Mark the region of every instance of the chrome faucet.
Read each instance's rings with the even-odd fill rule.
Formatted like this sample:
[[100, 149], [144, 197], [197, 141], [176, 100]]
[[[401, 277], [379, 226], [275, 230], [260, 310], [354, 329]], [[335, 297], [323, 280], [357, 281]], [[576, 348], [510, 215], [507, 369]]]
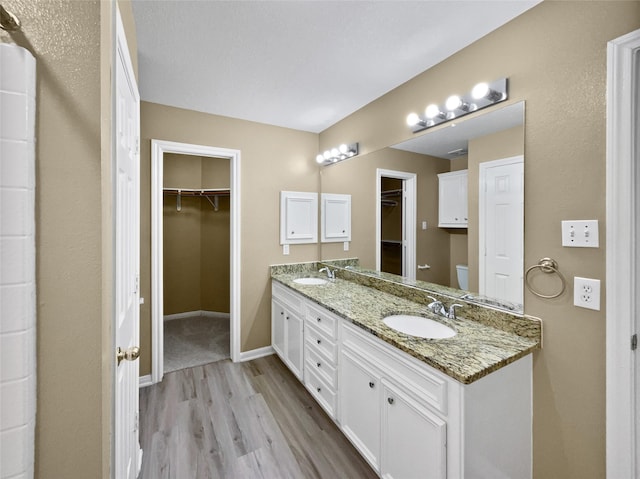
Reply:
[[318, 270], [319, 273], [326, 272], [327, 274], [327, 276], [330, 280], [334, 280], [335, 278], [335, 270], [332, 270], [328, 267], [324, 267]]
[[446, 315], [448, 319], [457, 319], [456, 314], [455, 308], [458, 307], [463, 307], [463, 305], [459, 304], [452, 304], [449, 308], [449, 309]]
[[447, 317], [447, 312], [444, 305], [441, 301], [435, 299], [434, 297], [429, 296], [427, 297], [433, 301], [427, 305], [427, 308], [432, 312], [437, 315], [443, 316]]

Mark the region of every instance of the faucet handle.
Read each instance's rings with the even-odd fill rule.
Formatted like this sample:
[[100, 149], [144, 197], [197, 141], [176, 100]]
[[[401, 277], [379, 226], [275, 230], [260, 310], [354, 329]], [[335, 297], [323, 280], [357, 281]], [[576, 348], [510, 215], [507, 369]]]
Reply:
[[431, 296], [427, 297], [433, 301], [427, 305], [427, 308], [434, 313], [442, 315], [446, 314], [446, 310], [443, 303], [440, 301]]
[[463, 305], [459, 304], [452, 304], [449, 308], [449, 310], [447, 316], [450, 319], [457, 319], [456, 317], [456, 313], [455, 308], [458, 307], [463, 307]]

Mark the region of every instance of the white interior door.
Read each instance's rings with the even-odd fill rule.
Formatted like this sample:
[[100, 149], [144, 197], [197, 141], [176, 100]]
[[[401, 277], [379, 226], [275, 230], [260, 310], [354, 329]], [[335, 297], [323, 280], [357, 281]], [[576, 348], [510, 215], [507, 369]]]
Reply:
[[502, 160], [480, 163], [480, 218], [479, 225], [480, 247], [479, 288], [480, 294], [522, 305], [523, 285], [523, 242], [524, 160], [522, 156]]
[[140, 227], [139, 180], [139, 96], [119, 11], [117, 15], [116, 63], [115, 68], [115, 198], [115, 315], [116, 369], [114, 391], [115, 403], [114, 435], [115, 439], [115, 477], [119, 479], [134, 479], [138, 474], [141, 461], [141, 453], [138, 437], [138, 426], [139, 336], [139, 231]]

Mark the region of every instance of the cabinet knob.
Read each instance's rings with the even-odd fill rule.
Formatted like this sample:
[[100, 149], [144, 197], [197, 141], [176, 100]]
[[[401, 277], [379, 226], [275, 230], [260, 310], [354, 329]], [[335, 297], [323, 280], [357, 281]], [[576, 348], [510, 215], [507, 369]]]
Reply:
[[375, 384], [374, 382], [369, 382], [369, 386], [370, 388], [374, 388]]
[[455, 220], [458, 221], [458, 218], [456, 216]]
[[342, 230], [342, 233], [345, 233], [345, 230]]
[[317, 343], [318, 345], [321, 344], [321, 340], [319, 339], [317, 339]]
[[392, 405], [394, 403], [394, 399], [390, 397], [387, 399], [389, 404]]
[[293, 231], [291, 231], [291, 234], [295, 234], [295, 232]]
[[317, 322], [321, 322], [321, 318], [319, 316], [317, 319]]
[[286, 320], [289, 320], [289, 316], [286, 316]]
[[320, 393], [321, 391], [321, 387], [317, 387], [317, 392]]
[[319, 368], [321, 367], [321, 363], [319, 361], [317, 364], [318, 369]]
[[282, 311], [279, 313], [282, 315], [284, 315], [284, 312]]

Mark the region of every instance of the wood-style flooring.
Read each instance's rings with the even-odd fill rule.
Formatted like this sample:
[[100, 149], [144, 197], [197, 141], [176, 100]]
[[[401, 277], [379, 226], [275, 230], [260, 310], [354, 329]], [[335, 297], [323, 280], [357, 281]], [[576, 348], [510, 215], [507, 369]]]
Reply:
[[309, 478], [344, 479], [377, 478], [374, 472], [300, 383], [276, 356], [272, 355], [244, 363], [233, 363], [227, 360], [166, 374], [161, 383], [142, 389], [140, 393], [140, 442], [144, 452], [140, 479], [175, 479], [254, 478], [273, 479], [286, 478], [305, 479]]

